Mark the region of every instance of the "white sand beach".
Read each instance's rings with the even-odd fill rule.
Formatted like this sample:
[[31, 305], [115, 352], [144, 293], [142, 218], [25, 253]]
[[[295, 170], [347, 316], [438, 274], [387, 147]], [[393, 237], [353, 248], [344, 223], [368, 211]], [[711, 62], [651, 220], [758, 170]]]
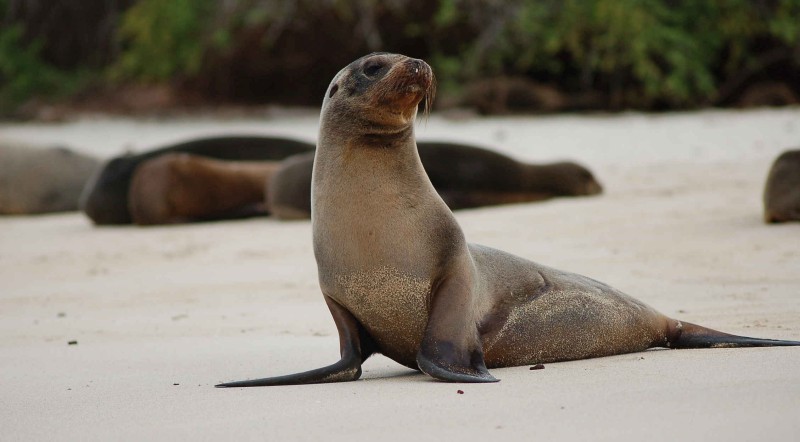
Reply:
[[[456, 440], [783, 441], [800, 439], [800, 348], [663, 350], [548, 365], [541, 371], [526, 366], [491, 370], [499, 384], [445, 384], [377, 355], [366, 363], [361, 381], [338, 384], [241, 389], [214, 389], [218, 382], [291, 373], [332, 363], [339, 357], [336, 331], [318, 288], [309, 221], [281, 222], [269, 218], [164, 227], [95, 227], [80, 213], [0, 219], [0, 440], [105, 440], [436, 441]], [[535, 116], [449, 120], [436, 115], [418, 124], [417, 138], [467, 142], [492, 147], [530, 163], [572, 159], [589, 167], [606, 189], [602, 195], [456, 212], [469, 241], [500, 248], [538, 262], [604, 281], [674, 317], [731, 333], [762, 337], [800, 340], [800, 223], [768, 226], [761, 221], [761, 194], [769, 165], [782, 150], [800, 146], [800, 108], [656, 114]], [[103, 157], [192, 137], [231, 133], [286, 135], [314, 141], [317, 129], [316, 112], [243, 119], [115, 119], [87, 117], [63, 124], [0, 124], [0, 139], [63, 144]]]

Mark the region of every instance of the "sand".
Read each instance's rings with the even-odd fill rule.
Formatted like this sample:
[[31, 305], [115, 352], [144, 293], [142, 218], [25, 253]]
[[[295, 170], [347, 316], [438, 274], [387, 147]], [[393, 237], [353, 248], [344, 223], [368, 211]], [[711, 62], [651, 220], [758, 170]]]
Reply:
[[[502, 382], [482, 385], [441, 383], [377, 355], [366, 363], [362, 380], [353, 383], [249, 389], [213, 389], [214, 383], [314, 369], [338, 358], [337, 334], [318, 290], [308, 222], [278, 222], [267, 218], [169, 227], [94, 227], [80, 213], [0, 219], [0, 434], [4, 440], [492, 440], [782, 440], [800, 439], [800, 348], [664, 350], [557, 364], [533, 372], [528, 366], [491, 370]], [[629, 114], [448, 120], [435, 116], [418, 127], [418, 137], [487, 144], [521, 159], [541, 162], [569, 158], [590, 166], [605, 187], [604, 195], [458, 212], [457, 217], [470, 241], [497, 247], [549, 265], [600, 279], [678, 318], [734, 333], [800, 340], [800, 223], [769, 226], [761, 222], [761, 193], [769, 164], [783, 149], [800, 145], [800, 108], [776, 110], [718, 111], [656, 115]], [[64, 124], [0, 124], [0, 138], [39, 142], [63, 141], [83, 151], [105, 157], [191, 136], [238, 132], [285, 135], [314, 140], [317, 122], [314, 112], [273, 118], [222, 121], [211, 119], [142, 120], [87, 118]]]

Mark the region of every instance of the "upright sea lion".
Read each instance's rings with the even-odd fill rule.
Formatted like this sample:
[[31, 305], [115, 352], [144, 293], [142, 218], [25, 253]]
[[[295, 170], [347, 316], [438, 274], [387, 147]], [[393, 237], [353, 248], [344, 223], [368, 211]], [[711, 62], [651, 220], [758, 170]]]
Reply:
[[800, 150], [790, 150], [784, 152], [776, 159], [771, 168], [766, 183], [763, 197], [764, 203], [764, 220], [768, 223], [776, 223], [790, 221], [800, 221]]
[[185, 153], [168, 153], [143, 162], [137, 168], [131, 181], [128, 201], [133, 222], [140, 225], [155, 225], [207, 220], [236, 218], [266, 214], [264, 184], [278, 167], [278, 161], [223, 161]]
[[78, 209], [78, 200], [82, 189], [100, 163], [99, 159], [62, 147], [45, 147], [5, 141], [0, 143], [0, 214], [15, 215], [40, 214], [56, 212], [73, 211]]
[[400, 363], [445, 381], [470, 382], [496, 382], [487, 368], [587, 358], [641, 351], [651, 347], [687, 348], [796, 345], [800, 342], [771, 340], [735, 336], [669, 318], [646, 305], [602, 283], [586, 277], [553, 269], [492, 248], [467, 243], [457, 222], [425, 174], [415, 145], [413, 124], [419, 103], [424, 99], [426, 110], [430, 104], [434, 74], [425, 62], [395, 54], [375, 53], [354, 61], [334, 77], [322, 105], [320, 132], [312, 183], [312, 220], [313, 242], [321, 289], [339, 331], [341, 360], [329, 366], [297, 374], [217, 385], [224, 388], [350, 381], [360, 378], [362, 361], [379, 352]]
[[[603, 189], [588, 169], [573, 162], [562, 162], [547, 164], [527, 164], [491, 150], [459, 143], [426, 141], [418, 143], [419, 155], [424, 168], [434, 187], [451, 210], [512, 203], [531, 202], [559, 196], [586, 196], [600, 193]], [[268, 186], [267, 196], [272, 214], [283, 219], [296, 219], [309, 218], [311, 213], [311, 201], [310, 196], [313, 153], [305, 153], [285, 160], [282, 167], [276, 172]]]
[[313, 144], [287, 138], [255, 136], [221, 136], [193, 140], [156, 149], [134, 155], [125, 155], [111, 159], [95, 174], [85, 187], [80, 199], [80, 208], [97, 225], [114, 224], [127, 224], [132, 222], [128, 199], [129, 187], [134, 171], [141, 162], [167, 153], [183, 152], [213, 158], [227, 160], [279, 160], [294, 154], [313, 150]]

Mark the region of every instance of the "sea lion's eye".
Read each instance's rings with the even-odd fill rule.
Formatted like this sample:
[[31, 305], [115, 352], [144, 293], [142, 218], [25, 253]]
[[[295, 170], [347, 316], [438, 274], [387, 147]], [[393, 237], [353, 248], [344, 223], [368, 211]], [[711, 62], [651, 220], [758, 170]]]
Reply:
[[383, 66], [380, 62], [374, 61], [370, 62], [369, 62], [364, 66], [363, 71], [366, 76], [371, 77], [375, 75], [381, 70]]
[[338, 90], [339, 86], [338, 84], [334, 84], [331, 88], [329, 94], [329, 98], [332, 98]]

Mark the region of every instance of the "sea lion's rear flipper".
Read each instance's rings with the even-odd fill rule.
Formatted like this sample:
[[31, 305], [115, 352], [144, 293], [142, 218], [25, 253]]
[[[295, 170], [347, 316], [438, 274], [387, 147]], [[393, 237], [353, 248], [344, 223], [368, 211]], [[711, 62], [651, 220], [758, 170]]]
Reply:
[[304, 372], [282, 376], [226, 383], [215, 385], [222, 388], [291, 385], [354, 381], [361, 376], [361, 364], [376, 350], [371, 338], [363, 327], [351, 313], [327, 296], [324, 297], [336, 324], [339, 334], [341, 359], [332, 365]]
[[485, 365], [483, 351], [476, 324], [470, 321], [471, 315], [469, 311], [471, 293], [469, 284], [465, 284], [457, 275], [444, 280], [432, 295], [430, 311], [424, 336], [416, 360], [420, 370], [437, 379], [450, 382], [497, 382], [498, 380], [491, 375]]
[[756, 338], [733, 335], [718, 331], [694, 324], [680, 321], [670, 320], [669, 323], [667, 347], [679, 349], [704, 348], [719, 348], [758, 347], [787, 346], [800, 346], [800, 341], [794, 341]]

